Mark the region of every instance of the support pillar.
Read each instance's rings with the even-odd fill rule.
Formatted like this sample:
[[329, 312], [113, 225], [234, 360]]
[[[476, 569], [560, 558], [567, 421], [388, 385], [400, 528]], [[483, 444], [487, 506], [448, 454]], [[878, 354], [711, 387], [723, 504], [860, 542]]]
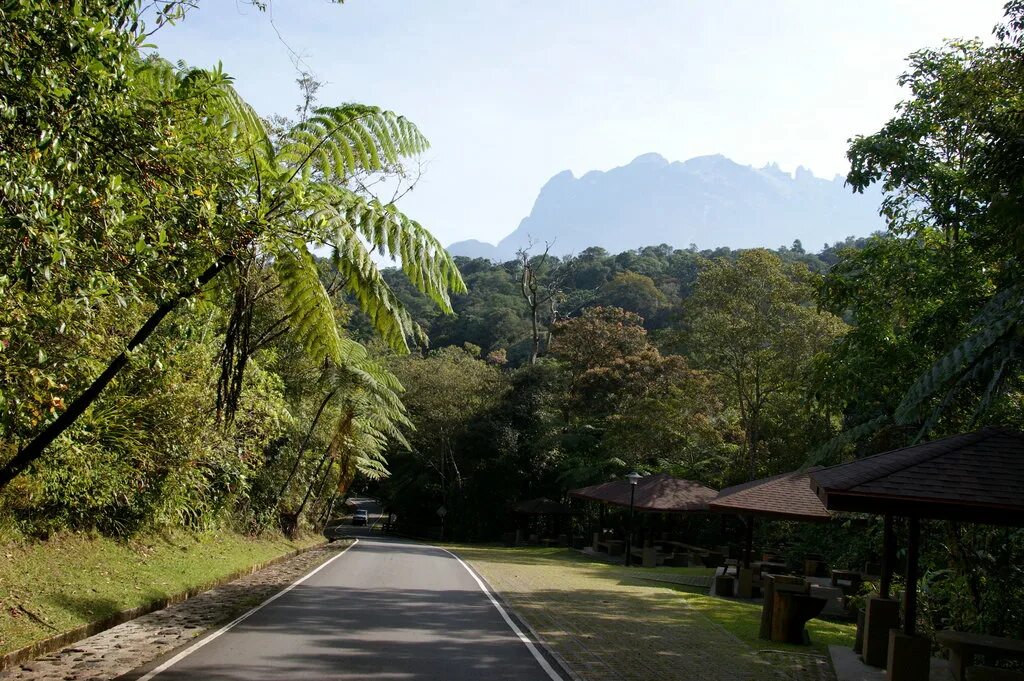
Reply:
[[888, 661], [890, 630], [899, 627], [899, 602], [895, 599], [876, 597], [872, 597], [866, 600], [864, 627], [861, 652], [864, 663], [868, 665], [880, 668], [886, 667]]
[[916, 632], [918, 565], [920, 534], [920, 523], [919, 518], [913, 516], [908, 519], [908, 539], [906, 559], [906, 586], [904, 596], [904, 622], [903, 631], [908, 636], [914, 636]]
[[908, 537], [906, 563], [906, 587], [904, 595], [904, 616], [903, 629], [890, 630], [887, 675], [888, 681], [928, 681], [930, 658], [930, 642], [926, 637], [916, 635], [917, 590], [920, 535], [920, 519], [911, 515], [908, 519]]
[[881, 565], [881, 572], [879, 592], [880, 597], [887, 600], [890, 596], [890, 594], [895, 557], [895, 543], [893, 527], [894, 521], [892, 514], [886, 514], [884, 517], [883, 547]]
[[751, 561], [753, 538], [753, 532], [754, 520], [753, 516], [748, 516], [744, 518], [745, 524], [745, 539], [744, 544], [743, 567], [749, 569]]

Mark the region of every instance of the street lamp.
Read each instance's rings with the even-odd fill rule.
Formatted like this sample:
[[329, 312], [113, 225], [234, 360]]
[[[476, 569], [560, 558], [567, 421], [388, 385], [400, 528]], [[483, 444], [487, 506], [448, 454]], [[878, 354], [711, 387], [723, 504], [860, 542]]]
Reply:
[[625, 476], [630, 484], [630, 497], [629, 518], [625, 549], [626, 549], [625, 566], [630, 567], [632, 563], [631, 540], [633, 529], [633, 521], [634, 507], [635, 491], [638, 481], [643, 477], [635, 471]]

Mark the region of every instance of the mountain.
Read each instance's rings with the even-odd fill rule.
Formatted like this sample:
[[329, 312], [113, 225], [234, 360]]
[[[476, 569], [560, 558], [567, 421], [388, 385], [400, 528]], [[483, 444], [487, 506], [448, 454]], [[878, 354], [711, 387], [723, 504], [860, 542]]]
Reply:
[[693, 243], [702, 249], [726, 246], [733, 248], [789, 246], [797, 238], [812, 250], [850, 236], [865, 236], [885, 226], [878, 213], [882, 197], [878, 187], [861, 194], [853, 194], [840, 175], [831, 180], [819, 178], [800, 166], [792, 176], [772, 164], [759, 169], [738, 164], [719, 154], [671, 163], [655, 152], [639, 156], [630, 163], [605, 172], [591, 171], [577, 179], [568, 169], [552, 177], [541, 190], [531, 212], [512, 233], [495, 245], [475, 240], [455, 242], [448, 247], [453, 256], [486, 257], [496, 261], [511, 259], [519, 248], [553, 242], [552, 252], [561, 255], [578, 252], [595, 245], [612, 252], [665, 243], [683, 249]]

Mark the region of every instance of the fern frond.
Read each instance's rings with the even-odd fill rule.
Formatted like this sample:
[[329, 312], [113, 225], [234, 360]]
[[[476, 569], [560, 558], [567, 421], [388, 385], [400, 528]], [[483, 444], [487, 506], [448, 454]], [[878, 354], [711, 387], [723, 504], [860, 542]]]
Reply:
[[235, 134], [242, 139], [243, 147], [255, 153], [260, 160], [266, 162], [274, 157], [273, 146], [263, 121], [255, 111], [245, 100], [240, 97], [235, 89], [228, 84], [219, 88], [221, 104], [225, 110], [228, 125]]
[[279, 162], [308, 177], [310, 173], [317, 172], [329, 179], [344, 181], [361, 172], [377, 172], [396, 169], [403, 157], [410, 157], [421, 153], [429, 147], [427, 140], [411, 122], [393, 113], [376, 107], [357, 104], [346, 104], [341, 106], [318, 108], [312, 117], [290, 130], [277, 156]]
[[408, 338], [423, 346], [427, 344], [426, 336], [384, 279], [371, 255], [371, 249], [400, 258], [402, 269], [413, 285], [432, 300], [445, 313], [452, 313], [449, 291], [465, 292], [465, 285], [454, 262], [443, 246], [420, 225], [405, 216], [393, 206], [366, 199], [345, 189], [316, 183], [306, 198], [317, 208], [311, 213], [302, 217], [309, 236], [332, 247], [332, 261], [343, 278], [347, 291], [352, 294], [389, 346], [397, 352], [408, 352]]
[[801, 467], [801, 471], [824, 463], [838, 454], [847, 446], [863, 440], [879, 431], [891, 421], [887, 415], [883, 415], [853, 427], [839, 434], [823, 445], [810, 452]]
[[329, 358], [337, 365], [349, 364], [365, 350], [360, 345], [339, 335], [333, 305], [322, 283], [313, 257], [303, 241], [282, 242], [275, 251], [274, 266], [283, 287], [286, 312], [290, 319], [290, 326], [295, 337], [306, 350], [314, 362], [320, 363]]
[[[981, 375], [985, 367], [991, 368], [996, 363], [985, 359], [987, 355], [1000, 354], [1020, 345], [1018, 330], [1024, 316], [1024, 287], [1013, 286], [994, 296], [972, 322], [972, 326], [978, 329], [933, 364], [908, 390], [895, 411], [895, 421], [902, 425], [915, 423], [920, 419], [926, 403], [941, 391], [947, 392], [939, 407], [948, 406], [952, 399], [950, 393], [955, 393], [972, 379]], [[997, 384], [989, 389], [998, 389]]]

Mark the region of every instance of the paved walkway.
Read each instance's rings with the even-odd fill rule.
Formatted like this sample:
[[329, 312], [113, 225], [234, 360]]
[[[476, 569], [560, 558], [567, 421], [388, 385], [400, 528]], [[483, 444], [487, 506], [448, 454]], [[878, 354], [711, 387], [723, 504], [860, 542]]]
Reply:
[[834, 678], [827, 661], [822, 656], [757, 651], [691, 607], [671, 589], [641, 581], [624, 572], [564, 553], [549, 558], [530, 551], [508, 551], [461, 547], [456, 552], [467, 559], [584, 681], [646, 681], [653, 678], [662, 681], [714, 681], [775, 680], [824, 681]]
[[328, 546], [314, 549], [222, 586], [203, 593], [191, 599], [122, 624], [53, 653], [19, 665], [0, 674], [1, 681], [86, 681], [94, 679], [112, 679], [191, 641], [206, 630], [226, 621], [263, 601], [345, 548], [349, 542], [337, 542]]

